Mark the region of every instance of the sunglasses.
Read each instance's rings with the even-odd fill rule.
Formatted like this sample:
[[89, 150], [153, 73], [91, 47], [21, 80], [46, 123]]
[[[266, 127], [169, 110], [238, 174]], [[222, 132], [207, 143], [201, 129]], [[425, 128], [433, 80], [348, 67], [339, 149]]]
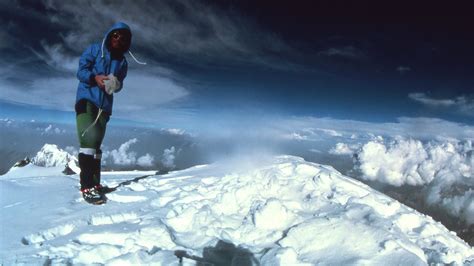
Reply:
[[128, 42], [130, 40], [130, 36], [128, 34], [119, 32], [113, 32], [111, 35], [112, 38], [118, 40], [125, 42]]

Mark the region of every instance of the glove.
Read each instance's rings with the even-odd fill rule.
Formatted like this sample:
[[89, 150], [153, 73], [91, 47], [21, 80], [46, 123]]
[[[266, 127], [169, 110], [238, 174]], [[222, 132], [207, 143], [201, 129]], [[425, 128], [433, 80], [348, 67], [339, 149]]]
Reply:
[[121, 84], [119, 80], [112, 74], [110, 74], [106, 77], [108, 77], [108, 80], [104, 80], [105, 90], [106, 93], [110, 95], [120, 88]]

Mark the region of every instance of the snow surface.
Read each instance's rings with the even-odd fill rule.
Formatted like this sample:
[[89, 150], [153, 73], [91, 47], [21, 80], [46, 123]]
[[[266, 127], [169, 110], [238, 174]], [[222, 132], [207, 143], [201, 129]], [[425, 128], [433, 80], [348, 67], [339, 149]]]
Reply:
[[307, 162], [298, 157], [278, 156], [250, 161], [230, 160], [174, 172], [164, 175], [156, 175], [152, 172], [105, 172], [102, 177], [106, 185], [118, 188], [108, 195], [109, 203], [99, 206], [86, 204], [78, 192], [78, 175], [66, 176], [61, 173], [63, 167], [40, 167], [32, 164], [12, 170], [0, 178], [0, 223], [1, 229], [0, 256], [2, 264], [80, 264], [103, 263], [110, 265], [144, 264], [180, 265], [176, 254], [185, 254], [183, 265], [193, 265], [198, 261], [219, 264], [249, 265], [259, 263], [263, 265], [339, 265], [343, 264], [384, 265], [468, 264], [474, 262], [474, 249], [438, 222], [350, 178], [343, 176], [331, 167]]

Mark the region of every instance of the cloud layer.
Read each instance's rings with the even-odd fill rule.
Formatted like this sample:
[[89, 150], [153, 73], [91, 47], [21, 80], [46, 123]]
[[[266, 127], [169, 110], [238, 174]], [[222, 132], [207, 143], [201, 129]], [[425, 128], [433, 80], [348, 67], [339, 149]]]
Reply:
[[470, 224], [474, 224], [474, 194], [472, 189], [474, 185], [474, 157], [472, 141], [449, 141], [441, 142], [433, 141], [425, 143], [414, 139], [399, 138], [385, 143], [380, 141], [371, 141], [365, 144], [357, 154], [357, 168], [361, 173], [363, 179], [382, 182], [394, 186], [410, 185], [415, 186], [422, 186], [424, 190], [419, 192], [424, 195], [425, 203], [442, 207], [450, 214], [461, 218]]
[[459, 96], [454, 98], [450, 98], [440, 99], [431, 97], [425, 93], [410, 93], [409, 98], [424, 105], [434, 108], [450, 108], [462, 114], [469, 116], [474, 116], [474, 95], [467, 95]]
[[47, 10], [53, 14], [50, 18], [50, 22], [68, 28], [67, 32], [62, 34], [63, 45], [77, 51], [77, 47], [84, 47], [92, 41], [101, 40], [103, 32], [90, 29], [101, 29], [105, 32], [108, 26], [117, 21], [124, 21], [131, 26], [133, 33], [133, 40], [132, 49], [139, 51], [143, 49], [157, 55], [170, 55], [177, 58], [196, 59], [222, 59], [236, 61], [245, 61], [264, 64], [270, 66], [273, 59], [269, 57], [267, 51], [280, 52], [289, 49], [287, 45], [276, 36], [265, 32], [255, 23], [234, 11], [223, 10], [200, 1], [159, 1], [152, 4], [145, 2], [137, 2], [132, 4], [127, 1], [87, 1], [78, 3], [52, 0], [46, 2]]
[[474, 127], [460, 123], [451, 122], [442, 119], [421, 117], [414, 118], [404, 117], [398, 118], [396, 122], [376, 123], [353, 120], [347, 120], [319, 117], [286, 117], [274, 120], [270, 120], [270, 122], [262, 121], [261, 125], [269, 131], [271, 130], [277, 134], [282, 134], [284, 138], [288, 138], [287, 132], [294, 133], [294, 136], [304, 137], [307, 140], [321, 141], [321, 137], [327, 136], [331, 136], [335, 138], [345, 138], [366, 140], [371, 139], [377, 136], [401, 136], [424, 140], [447, 140], [454, 139], [474, 141]]
[[[163, 117], [164, 105], [171, 110], [178, 105], [177, 100], [190, 99], [196, 80], [173, 71], [172, 67], [183, 63], [200, 67], [207, 67], [210, 62], [214, 65], [254, 65], [269, 68], [286, 68], [286, 62], [282, 61], [281, 54], [292, 49], [280, 37], [259, 26], [257, 22], [234, 10], [221, 8], [202, 1], [159, 1], [152, 4], [145, 2], [131, 3], [127, 1], [90, 1], [74, 2], [46, 0], [36, 6], [11, 1], [11, 13], [24, 12], [28, 13], [28, 18], [13, 16], [1, 20], [5, 26], [0, 29], [0, 40], [8, 39], [0, 47], [5, 67], [0, 70], [0, 100], [10, 103], [31, 105], [47, 109], [66, 111], [73, 111], [77, 81], [75, 77], [79, 56], [89, 44], [100, 42], [110, 26], [117, 21], [124, 21], [131, 26], [133, 33], [133, 42], [131, 48], [138, 58], [148, 62], [148, 66], [140, 66], [130, 60], [128, 76], [124, 83], [124, 90], [116, 98], [115, 113], [116, 117], [132, 119], [147, 118], [140, 121], [149, 121], [149, 117]], [[37, 35], [30, 32], [33, 25], [49, 30]], [[132, 112], [146, 110], [146, 115], [137, 115]]]

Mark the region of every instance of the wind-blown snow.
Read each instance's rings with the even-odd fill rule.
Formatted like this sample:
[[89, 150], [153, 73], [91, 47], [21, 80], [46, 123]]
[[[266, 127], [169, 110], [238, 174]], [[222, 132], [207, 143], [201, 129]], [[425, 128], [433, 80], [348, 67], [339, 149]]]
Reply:
[[[2, 264], [18, 264], [65, 263], [80, 264], [105, 263], [114, 265], [145, 264], [179, 265], [175, 252], [187, 253], [186, 264], [198, 261], [229, 264], [233, 261], [259, 262], [263, 265], [348, 264], [390, 265], [462, 264], [474, 261], [474, 249], [433, 219], [417, 212], [359, 182], [342, 175], [331, 167], [307, 162], [298, 157], [281, 156], [268, 159], [253, 160], [251, 165], [228, 164], [223, 162], [195, 167], [165, 175], [137, 178], [150, 172], [112, 172], [102, 174], [108, 186], [118, 186], [116, 191], [108, 195], [109, 201], [106, 205], [94, 206], [84, 203], [77, 191], [78, 176], [66, 177], [59, 174], [45, 178], [36, 167], [33, 173], [30, 165], [0, 177], [2, 214], [0, 220], [3, 229], [0, 255]], [[14, 176], [22, 174], [22, 181]], [[217, 254], [228, 254], [223, 257]]]

